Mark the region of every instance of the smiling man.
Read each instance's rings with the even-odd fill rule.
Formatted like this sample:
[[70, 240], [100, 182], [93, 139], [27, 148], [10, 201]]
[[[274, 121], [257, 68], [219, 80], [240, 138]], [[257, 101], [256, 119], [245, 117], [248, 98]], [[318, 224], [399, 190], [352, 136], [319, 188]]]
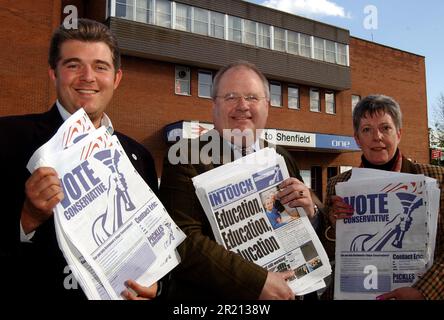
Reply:
[[[265, 269], [220, 246], [216, 242], [209, 223], [197, 197], [191, 178], [248, 153], [253, 152], [267, 145], [265, 141], [259, 139], [261, 131], [265, 127], [268, 115], [270, 95], [268, 81], [255, 65], [244, 61], [239, 61], [222, 68], [214, 78], [212, 91], [213, 107], [213, 120], [215, 128], [196, 140], [182, 140], [170, 149], [179, 150], [185, 154], [180, 164], [172, 160], [173, 156], [177, 157], [176, 152], [169, 152], [169, 158], [165, 159], [160, 189], [161, 200], [179, 227], [187, 234], [187, 238], [178, 249], [183, 262], [173, 271], [169, 297], [185, 299], [294, 299], [294, 295], [285, 280], [294, 275], [293, 271], [281, 272], [269, 272]], [[312, 194], [302, 181], [298, 168], [290, 154], [280, 147], [276, 147], [276, 151], [284, 157], [290, 176], [280, 186], [281, 190], [277, 195], [282, 203], [294, 207], [299, 206], [304, 208], [311, 218], [316, 214], [317, 209], [313, 202]], [[210, 145], [217, 145], [221, 149], [206, 153]], [[192, 158], [199, 158], [198, 163], [194, 162]]]
[[[63, 193], [56, 171], [51, 168], [39, 168], [31, 176], [26, 168], [27, 162], [36, 149], [46, 142], [54, 135], [61, 124], [74, 112], [83, 106], [96, 128], [103, 125], [112, 133], [117, 136], [134, 167], [153, 190], [157, 193], [157, 177], [152, 156], [143, 146], [130, 138], [114, 130], [111, 121], [104, 112], [121, 80], [120, 55], [115, 38], [105, 25], [91, 20], [78, 19], [78, 29], [65, 29], [63, 24], [55, 31], [51, 40], [49, 54], [49, 75], [54, 83], [57, 94], [57, 101], [50, 110], [44, 113], [0, 118], [0, 164], [4, 170], [0, 193], [0, 200], [3, 205], [2, 212], [2, 222], [3, 230], [0, 237], [0, 251], [2, 267], [8, 269], [2, 273], [4, 282], [11, 281], [11, 285], [5, 285], [13, 298], [16, 291], [34, 299], [43, 298], [60, 299], [84, 298], [83, 293], [75, 282], [63, 256], [58, 247], [54, 228], [53, 209], [63, 198]], [[137, 293], [155, 294], [156, 285], [149, 291], [130, 281], [130, 285]], [[127, 293], [129, 298], [133, 298], [133, 294]]]

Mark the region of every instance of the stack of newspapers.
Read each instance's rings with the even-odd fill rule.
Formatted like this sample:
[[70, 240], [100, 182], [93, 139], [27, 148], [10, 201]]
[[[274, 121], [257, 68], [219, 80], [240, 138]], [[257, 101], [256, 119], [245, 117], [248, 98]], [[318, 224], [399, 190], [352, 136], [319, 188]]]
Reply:
[[80, 109], [64, 122], [55, 135], [35, 152], [28, 163], [27, 168], [31, 172], [42, 166], [55, 168], [63, 187], [64, 199], [54, 208], [54, 222], [59, 246], [73, 274], [89, 299], [121, 299], [121, 293], [125, 288], [125, 280], [132, 279], [145, 286], [150, 286], [175, 267], [181, 261], [175, 249], [185, 238], [184, 233], [174, 223], [157, 197], [134, 168], [116, 136], [111, 136], [103, 126], [96, 130], [84, 110]]
[[216, 168], [193, 178], [196, 193], [211, 225], [216, 241], [227, 249], [238, 254], [245, 259], [274, 272], [289, 270], [295, 270], [295, 277], [289, 280], [289, 285], [296, 295], [303, 295], [325, 287], [324, 278], [331, 274], [331, 268], [327, 255], [314, 230], [303, 208], [291, 208], [280, 203], [275, 195], [278, 191], [278, 187], [289, 175], [284, 159], [272, 148], [266, 148], [235, 161]]
[[437, 225], [440, 192], [436, 180], [421, 174], [410, 174], [391, 172], [372, 169], [357, 168], [352, 170], [352, 175], [349, 181], [336, 184], [336, 194], [342, 197], [344, 201], [354, 208], [354, 213], [351, 217], [337, 220], [336, 226], [335, 283], [335, 299], [372, 299], [381, 294], [399, 288], [413, 285], [418, 279], [433, 263]]

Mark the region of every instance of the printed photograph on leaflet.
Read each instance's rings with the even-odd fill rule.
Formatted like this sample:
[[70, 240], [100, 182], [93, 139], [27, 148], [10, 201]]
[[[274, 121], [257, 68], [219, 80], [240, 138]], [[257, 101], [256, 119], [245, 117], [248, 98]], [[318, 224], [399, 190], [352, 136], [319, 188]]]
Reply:
[[273, 229], [276, 229], [287, 224], [292, 221], [300, 218], [299, 212], [296, 210], [287, 210], [276, 197], [276, 193], [278, 192], [278, 187], [274, 187], [260, 193], [260, 196], [263, 207]]
[[[295, 235], [294, 236], [295, 228], [300, 227], [302, 223], [300, 214], [297, 208], [292, 208], [282, 205], [280, 201], [276, 198], [276, 194], [279, 190], [276, 184], [284, 181], [279, 166], [275, 166], [253, 175], [256, 185], [258, 190], [263, 190], [259, 193], [263, 208], [271, 225], [275, 231], [283, 247], [286, 252], [293, 252], [293, 254], [287, 256], [289, 262], [286, 268], [277, 268], [281, 271], [291, 268], [296, 272], [296, 278], [300, 278], [322, 266], [321, 260], [312, 241], [308, 237], [305, 239], [300, 238], [299, 241], [294, 241]], [[270, 188], [266, 188], [270, 185], [274, 186]]]

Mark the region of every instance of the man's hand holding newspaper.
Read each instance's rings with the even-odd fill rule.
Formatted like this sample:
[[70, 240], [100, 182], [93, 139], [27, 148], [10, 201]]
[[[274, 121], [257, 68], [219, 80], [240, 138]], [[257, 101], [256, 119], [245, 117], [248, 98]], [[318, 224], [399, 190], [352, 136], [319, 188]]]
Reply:
[[[331, 273], [331, 268], [326, 254], [313, 228], [305, 211], [288, 205], [302, 205], [313, 208], [308, 196], [300, 195], [293, 198], [295, 188], [303, 192], [308, 192], [307, 188], [289, 179], [281, 192], [279, 187], [289, 176], [284, 159], [271, 148], [266, 148], [235, 161], [216, 168], [193, 178], [196, 193], [211, 225], [216, 241], [227, 249], [240, 255], [245, 259], [260, 265], [269, 271], [261, 298], [277, 298], [268, 295], [272, 290], [267, 291], [269, 285], [285, 285], [285, 280], [292, 291], [278, 298], [287, 299], [320, 289], [325, 286], [323, 279]], [[285, 206], [279, 201], [278, 197], [286, 203]]]
[[[35, 181], [44, 182], [41, 187], [34, 189], [31, 178], [28, 198], [33, 199], [34, 207], [39, 211], [34, 211], [35, 224], [51, 215], [49, 209], [58, 198], [61, 187], [64, 196], [54, 209], [54, 222], [59, 246], [63, 253], [73, 274], [89, 299], [121, 299], [121, 292], [125, 290], [125, 281], [131, 278], [149, 287], [178, 264], [180, 259], [175, 249], [183, 240], [185, 236], [168, 215], [161, 203], [132, 165], [116, 136], [111, 136], [104, 127], [95, 130], [84, 111], [80, 109], [63, 124], [53, 138], [35, 152], [27, 167], [32, 173], [36, 168]], [[54, 169], [36, 169], [45, 165], [56, 169], [58, 182], [55, 182]], [[151, 288], [147, 293], [147, 298], [151, 293]]]

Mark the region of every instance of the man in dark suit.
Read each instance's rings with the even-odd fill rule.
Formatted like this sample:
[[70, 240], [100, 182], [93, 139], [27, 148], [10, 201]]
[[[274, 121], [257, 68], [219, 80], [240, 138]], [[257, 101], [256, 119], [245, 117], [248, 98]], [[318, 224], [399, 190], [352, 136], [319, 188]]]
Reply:
[[[51, 41], [49, 55], [49, 76], [54, 82], [57, 94], [57, 101], [50, 110], [44, 113], [0, 118], [0, 164], [3, 169], [2, 180], [0, 187], [0, 200], [2, 204], [2, 230], [0, 237], [0, 253], [2, 269], [2, 284], [8, 283], [8, 295], [11, 299], [17, 292], [33, 298], [68, 299], [85, 298], [81, 289], [75, 290], [76, 284], [61, 252], [58, 247], [54, 228], [53, 209], [64, 197], [57, 174], [53, 168], [43, 167], [36, 170], [30, 175], [26, 168], [26, 164], [36, 149], [49, 140], [65, 120], [82, 106], [96, 128], [104, 124], [110, 132], [116, 134], [124, 149], [135, 168], [152, 189], [157, 193], [157, 177], [152, 156], [142, 145], [113, 129], [111, 122], [104, 112], [121, 80], [120, 55], [115, 38], [105, 25], [91, 20], [78, 19], [78, 29], [65, 29], [62, 24], [54, 33]], [[143, 296], [152, 297], [156, 294], [157, 284], [147, 289], [132, 282], [130, 286]], [[125, 292], [127, 298], [135, 298], [134, 294]]]
[[[213, 101], [213, 119], [215, 128], [196, 140], [183, 140], [172, 146], [164, 163], [160, 189], [161, 199], [170, 214], [180, 228], [186, 233], [187, 237], [178, 249], [182, 259], [181, 264], [174, 270], [168, 297], [177, 299], [294, 299], [294, 295], [285, 280], [294, 275], [293, 271], [277, 273], [268, 271], [217, 244], [214, 237], [209, 223], [196, 195], [191, 179], [195, 176], [228, 162], [244, 154], [246, 150], [255, 151], [267, 145], [259, 136], [267, 121], [270, 95], [268, 81], [260, 71], [252, 64], [244, 61], [239, 61], [222, 68], [214, 78], [212, 95]], [[277, 147], [276, 151], [284, 157], [291, 177], [283, 182], [277, 195], [281, 202], [292, 207], [302, 206], [311, 218], [315, 215], [316, 208], [313, 203], [310, 190], [304, 185], [295, 162], [283, 148]], [[210, 144], [220, 146], [211, 152], [207, 152]]]

